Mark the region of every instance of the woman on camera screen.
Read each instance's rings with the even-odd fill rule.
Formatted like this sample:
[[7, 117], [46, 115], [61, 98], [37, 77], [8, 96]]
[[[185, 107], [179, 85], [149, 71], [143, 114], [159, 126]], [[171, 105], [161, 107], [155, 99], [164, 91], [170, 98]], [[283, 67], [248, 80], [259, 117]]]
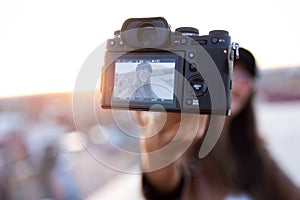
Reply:
[[152, 68], [150, 64], [145, 62], [141, 62], [143, 63], [138, 64], [136, 68], [136, 75], [134, 84], [130, 91], [132, 92], [130, 95], [131, 98], [157, 98], [157, 96], [153, 90], [152, 89], [150, 80], [152, 71]]

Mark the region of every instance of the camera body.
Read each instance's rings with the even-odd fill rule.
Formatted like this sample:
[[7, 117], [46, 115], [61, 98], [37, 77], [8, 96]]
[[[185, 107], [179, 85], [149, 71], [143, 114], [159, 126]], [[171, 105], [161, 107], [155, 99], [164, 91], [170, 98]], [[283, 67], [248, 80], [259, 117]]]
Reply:
[[169, 27], [169, 25], [163, 17], [155, 17], [153, 18], [132, 18], [128, 19], [124, 22], [121, 30], [115, 32], [115, 37], [107, 40], [104, 64], [102, 71], [101, 84], [101, 94], [102, 92], [101, 105], [102, 108], [143, 110], [194, 113], [229, 115], [231, 107], [231, 97], [232, 83], [233, 63], [238, 51], [238, 43], [231, 43], [231, 39], [227, 31], [223, 30], [216, 30], [210, 31], [208, 35], [204, 35], [200, 36], [198, 30], [192, 27], [184, 27], [178, 28], [173, 32]]

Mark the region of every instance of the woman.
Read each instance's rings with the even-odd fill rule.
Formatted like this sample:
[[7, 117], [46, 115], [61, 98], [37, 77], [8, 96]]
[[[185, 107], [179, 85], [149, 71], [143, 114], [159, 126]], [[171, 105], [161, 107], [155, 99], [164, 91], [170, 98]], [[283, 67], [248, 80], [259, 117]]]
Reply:
[[[253, 108], [253, 99], [255, 92], [255, 79], [257, 76], [257, 70], [254, 56], [246, 49], [240, 47], [240, 59], [235, 62], [234, 69], [232, 98], [232, 113], [230, 117], [226, 118], [223, 130], [220, 138], [211, 152], [204, 159], [196, 159], [203, 132], [203, 129], [199, 128], [197, 132], [198, 136], [181, 158], [165, 167], [154, 171], [149, 169], [153, 162], [158, 162], [146, 156], [142, 160], [142, 165], [145, 171], [143, 175], [143, 192], [146, 199], [181, 199], [228, 200], [244, 200], [253, 199], [257, 200], [282, 199], [300, 199], [300, 194], [299, 190], [277, 165], [271, 157], [257, 131], [255, 120], [255, 114]], [[155, 135], [147, 139], [141, 141], [142, 151], [147, 154], [160, 149], [171, 141], [180, 126], [181, 117], [177, 114], [167, 114], [167, 119], [162, 129]], [[160, 120], [155, 118], [150, 118], [143, 113], [137, 112], [137, 119], [141, 126], [145, 126], [143, 130], [144, 134], [148, 134], [155, 131], [150, 127]], [[195, 115], [184, 116], [191, 119], [186, 120], [186, 130], [195, 119]]]
[[143, 63], [138, 64], [136, 68], [136, 78], [132, 89], [131, 90], [132, 92], [131, 97], [134, 98], [157, 98], [157, 96], [154, 91], [153, 91], [151, 86], [150, 79], [152, 71], [152, 68], [150, 64], [148, 63], [143, 62]]

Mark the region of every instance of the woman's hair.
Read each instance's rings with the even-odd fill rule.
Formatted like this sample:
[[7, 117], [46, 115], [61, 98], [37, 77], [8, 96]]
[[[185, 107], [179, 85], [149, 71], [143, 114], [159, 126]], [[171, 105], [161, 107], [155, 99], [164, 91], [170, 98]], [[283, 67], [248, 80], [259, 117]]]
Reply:
[[150, 64], [146, 62], [141, 62], [143, 63], [138, 64], [136, 68], [136, 72], [141, 71], [139, 70], [145, 69], [149, 70], [150, 73], [152, 73], [152, 68]]
[[[226, 119], [227, 129], [223, 129], [221, 136], [209, 155], [198, 161], [201, 173], [214, 187], [219, 188], [221, 193], [229, 194], [230, 193], [243, 193], [250, 196], [254, 199], [260, 200], [271, 199], [290, 199], [296, 195], [299, 195], [299, 190], [280, 168], [273, 159], [267, 150], [263, 141], [260, 137], [257, 128], [253, 102], [255, 91], [253, 91], [245, 105], [239, 113]], [[240, 59], [235, 64], [249, 72], [254, 80], [258, 75], [254, 56], [247, 50], [241, 47], [240, 54]], [[203, 137], [194, 143], [190, 148], [188, 154], [191, 158], [187, 157], [193, 165], [195, 158], [198, 153], [203, 141]], [[196, 177], [198, 171], [192, 171], [196, 167], [192, 167], [189, 172]]]
[[[273, 189], [267, 181], [273, 172], [268, 173], [266, 168], [272, 160], [271, 156], [267, 152], [263, 142], [258, 133], [254, 109], [253, 107], [254, 91], [253, 91], [242, 110], [237, 115], [230, 117], [228, 132], [224, 133], [226, 139], [225, 150], [224, 148], [224, 144], [217, 143], [216, 150], [212, 155], [215, 156], [222, 175], [226, 180], [223, 182], [232, 189], [238, 191], [250, 194], [256, 199], [271, 199], [279, 191], [273, 191]], [[240, 48], [240, 59], [235, 62], [235, 65], [238, 65], [245, 70], [255, 79], [257, 75], [257, 68], [254, 56], [247, 50], [243, 48]]]
[[156, 93], [152, 90], [152, 86], [150, 83], [150, 75], [148, 78], [145, 82], [141, 81], [139, 77], [139, 73], [145, 73], [141, 70], [147, 69], [150, 73], [152, 73], [152, 69], [151, 64], [150, 64], [146, 62], [141, 62], [143, 63], [138, 64], [136, 68], [136, 78], [132, 88], [130, 89], [131, 93], [131, 95], [135, 97], [152, 98], [157, 98], [157, 97]]
[[264, 161], [262, 155], [263, 147], [263, 143], [258, 134], [256, 122], [255, 115], [253, 107], [253, 96], [251, 96], [242, 110], [236, 116], [232, 117], [228, 132], [229, 136], [229, 144], [231, 147], [234, 159], [236, 159], [236, 170], [237, 175], [235, 180], [240, 189], [244, 190], [250, 193], [256, 192], [258, 188], [262, 188], [262, 184], [265, 177], [264, 170]]
[[[264, 162], [262, 154], [264, 145], [262, 141], [259, 136], [257, 128], [255, 115], [253, 105], [254, 91], [251, 91], [252, 93], [249, 98], [242, 110], [235, 116], [231, 117], [231, 122], [229, 126], [229, 144], [231, 148], [234, 158], [236, 161], [236, 181], [235, 185], [238, 185], [239, 189], [248, 193], [254, 194], [264, 187], [263, 184], [265, 178]], [[241, 57], [235, 62], [235, 65], [239, 65], [241, 67], [251, 75], [254, 80], [257, 75], [257, 68], [255, 59], [251, 52], [243, 48], [240, 48], [239, 52]]]
[[243, 66], [244, 71], [245, 70], [254, 78], [258, 75], [258, 71], [255, 58], [252, 53], [248, 50], [242, 47], [240, 47], [239, 50], [239, 59], [236, 59], [234, 64], [237, 65]]
[[[141, 84], [145, 84], [143, 81], [142, 83], [138, 76], [140, 72], [141, 73], [142, 73], [141, 70], [146, 69], [151, 73], [152, 73], [152, 68], [150, 64], [146, 62], [141, 62], [143, 63], [139, 63], [136, 68], [136, 73], [135, 86], [141, 86]], [[146, 83], [148, 83], [150, 80], [150, 76], [149, 78]]]

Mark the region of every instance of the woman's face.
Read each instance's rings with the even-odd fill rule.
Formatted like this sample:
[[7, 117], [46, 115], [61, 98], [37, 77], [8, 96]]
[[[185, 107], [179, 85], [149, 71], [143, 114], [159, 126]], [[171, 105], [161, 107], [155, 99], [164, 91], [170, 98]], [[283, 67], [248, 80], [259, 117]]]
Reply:
[[252, 76], [241, 66], [238, 64], [234, 66], [233, 78], [232, 89], [232, 115], [234, 116], [238, 114], [241, 111], [252, 94], [253, 93], [254, 85]]
[[147, 82], [149, 80], [150, 76], [150, 71], [146, 68], [139, 70], [138, 74], [137, 75], [139, 80], [143, 83]]

